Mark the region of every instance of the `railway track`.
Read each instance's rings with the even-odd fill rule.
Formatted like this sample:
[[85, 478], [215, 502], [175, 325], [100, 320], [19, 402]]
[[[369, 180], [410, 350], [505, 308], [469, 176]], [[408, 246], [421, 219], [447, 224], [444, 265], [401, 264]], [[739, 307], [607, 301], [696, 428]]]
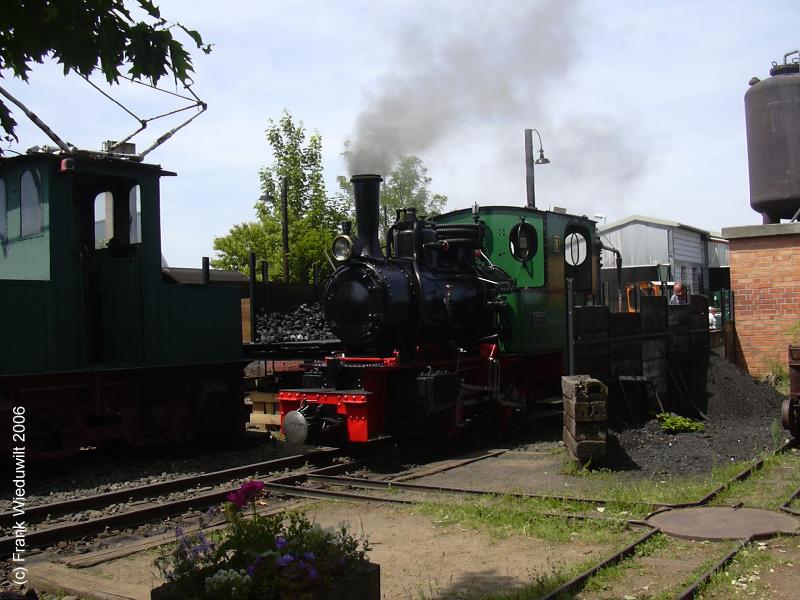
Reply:
[[[306, 471], [318, 477], [329, 477], [347, 470], [352, 470], [368, 463], [374, 464], [383, 460], [412, 460], [426, 454], [458, 451], [463, 448], [454, 447], [447, 449], [441, 444], [419, 445], [404, 452], [375, 453], [367, 460], [346, 460], [336, 463], [342, 456], [342, 450], [331, 448], [194, 475], [72, 499], [26, 507], [23, 515], [10, 511], [0, 513], [0, 557], [9, 557], [14, 549], [16, 539], [11, 531], [12, 525], [24, 518], [27, 526], [26, 543], [29, 549], [43, 549], [57, 544], [77, 541], [179, 516], [189, 511], [200, 511], [220, 504], [225, 501], [227, 494], [237, 488], [241, 479], [256, 478], [264, 481], [267, 489], [290, 496], [316, 497], [310, 492], [304, 496], [294, 486], [305, 481]], [[454, 467], [472, 461], [468, 459], [453, 462]], [[292, 471], [287, 475], [281, 472]]]
[[[642, 545], [662, 531], [647, 521], [598, 516], [594, 509], [609, 502], [602, 498], [587, 498], [533, 494], [520, 494], [422, 484], [414, 480], [503, 454], [509, 450], [483, 450], [470, 456], [447, 460], [434, 466], [426, 465], [388, 474], [379, 475], [373, 467], [389, 455], [333, 464], [340, 452], [331, 449], [254, 464], [107, 494], [38, 507], [30, 511], [39, 519], [46, 515], [62, 514], [66, 515], [124, 497], [151, 498], [154, 494], [206, 485], [223, 484], [214, 489], [203, 491], [188, 499], [157, 503], [149, 502], [134, 510], [84, 522], [57, 524], [29, 533], [29, 543], [33, 546], [51, 545], [57, 541], [95, 535], [109, 528], [117, 528], [180, 514], [190, 508], [196, 510], [221, 503], [234, 485], [223, 485], [233, 479], [257, 476], [273, 496], [286, 498], [336, 500], [403, 505], [414, 505], [438, 496], [497, 496], [525, 499], [543, 499], [586, 505], [586, 511], [572, 512], [540, 511], [541, 516], [573, 519], [616, 520], [635, 530], [643, 530], [639, 536], [624, 548], [589, 568], [544, 597], [551, 599], [577, 594], [588, 581], [602, 570], [632, 557]], [[763, 458], [743, 470], [698, 500], [677, 504], [639, 504], [656, 512], [666, 509], [707, 505], [735, 482], [747, 479], [764, 465]], [[716, 563], [682, 591], [678, 598], [694, 598], [701, 586], [754, 540], [746, 539], [740, 541]], [[130, 543], [130, 554], [148, 543], [150, 547], [170, 541], [173, 536], [165, 534], [157, 540]], [[781, 507], [784, 511], [797, 514], [791, 505], [800, 494], [800, 488], [787, 498]], [[288, 505], [272, 503], [269, 512], [282, 512]], [[14, 538], [2, 538], [0, 546], [5, 553]], [[263, 477], [264, 472], [291, 470], [273, 477]], [[0, 526], [9, 523], [9, 513], [0, 514]], [[92, 565], [93, 556], [74, 560]], [[409, 455], [392, 454], [394, 460], [409, 459]], [[794, 444], [787, 443], [775, 452], [783, 452]], [[353, 477], [353, 471], [364, 471], [364, 476]], [[128, 552], [114, 549], [115, 557]]]
[[[0, 528], [6, 531], [17, 521], [24, 519], [28, 527], [26, 542], [30, 548], [42, 548], [61, 542], [70, 541], [116, 529], [122, 529], [159, 519], [180, 515], [188, 510], [204, 509], [221, 503], [229, 492], [237, 487], [232, 482], [238, 479], [262, 476], [269, 473], [289, 469], [301, 469], [307, 464], [315, 466], [328, 466], [342, 454], [339, 449], [321, 449], [314, 452], [265, 461], [99, 494], [26, 508], [23, 515], [11, 511], [0, 513]], [[15, 537], [6, 533], [0, 540], [0, 555], [8, 557], [14, 548]], [[111, 506], [114, 513], [100, 516], [86, 517], [86, 512], [108, 510]], [[170, 500], [169, 495], [177, 493], [189, 496]], [[86, 518], [74, 521], [76, 514]]]
[[[408, 481], [429, 474], [424, 472], [406, 474], [387, 479], [365, 479], [313, 471], [302, 474], [296, 474], [266, 483], [266, 488], [275, 493], [300, 498], [329, 499], [411, 505], [430, 499], [430, 494], [442, 494], [450, 496], [492, 496], [525, 499], [546, 499], [587, 505], [586, 513], [563, 513], [546, 511], [538, 512], [540, 516], [559, 518], [608, 520], [608, 518], [590, 514], [593, 508], [611, 502], [605, 499], [509, 493], [409, 483]], [[620, 563], [633, 556], [642, 545], [662, 531], [645, 520], [620, 520], [632, 528], [645, 530], [640, 536], [627, 546], [576, 576], [540, 599], [547, 600], [575, 596], [591, 578], [604, 569]], [[762, 458], [735, 475], [696, 501], [680, 503], [640, 504], [654, 509], [650, 516], [667, 509], [699, 507], [708, 505], [734, 483], [744, 481], [762, 468], [766, 460]], [[695, 598], [702, 586], [736, 557], [739, 552], [755, 541], [754, 537], [739, 540], [734, 547], [678, 594], [675, 599], [685, 600]], [[440, 471], [499, 455], [505, 451], [492, 451], [478, 457], [444, 466]], [[789, 496], [781, 506], [782, 510], [796, 515], [800, 512], [790, 506], [800, 495], [799, 488]], [[774, 454], [782, 453], [796, 445], [793, 439], [777, 449]]]

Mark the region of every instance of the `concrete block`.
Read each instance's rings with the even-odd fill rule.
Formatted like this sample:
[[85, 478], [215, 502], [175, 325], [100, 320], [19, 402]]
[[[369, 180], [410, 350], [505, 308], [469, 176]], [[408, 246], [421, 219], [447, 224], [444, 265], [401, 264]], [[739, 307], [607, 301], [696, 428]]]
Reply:
[[571, 456], [580, 462], [585, 463], [589, 461], [600, 462], [605, 460], [607, 453], [606, 441], [591, 440], [579, 441], [565, 428], [563, 430], [563, 439], [566, 447]]

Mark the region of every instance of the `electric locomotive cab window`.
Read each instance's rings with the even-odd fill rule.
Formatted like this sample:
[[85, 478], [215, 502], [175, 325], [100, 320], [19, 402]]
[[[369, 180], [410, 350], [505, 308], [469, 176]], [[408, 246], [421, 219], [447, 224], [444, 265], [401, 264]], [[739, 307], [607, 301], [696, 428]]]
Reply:
[[6, 243], [8, 239], [7, 224], [7, 215], [6, 192], [4, 180], [0, 178], [0, 244]]
[[21, 207], [20, 234], [23, 237], [42, 233], [43, 229], [42, 213], [41, 180], [38, 170], [32, 169], [24, 172], [21, 179], [20, 186], [20, 203]]
[[142, 239], [141, 224], [141, 203], [140, 186], [136, 184], [131, 190], [129, 196], [129, 212], [130, 234], [130, 244], [136, 244], [141, 243]]
[[110, 240], [113, 236], [114, 229], [113, 224], [113, 195], [109, 192], [103, 192], [96, 195], [94, 202], [94, 216], [95, 248], [98, 249], [107, 247]]
[[538, 235], [536, 229], [530, 224], [523, 221], [513, 226], [509, 234], [509, 248], [512, 255], [516, 259], [523, 263], [527, 261], [535, 255], [538, 247]]
[[117, 188], [97, 193], [94, 198], [93, 208], [94, 238], [95, 249], [124, 246], [141, 243], [142, 239], [141, 228], [141, 201], [139, 185], [134, 185], [128, 190]]

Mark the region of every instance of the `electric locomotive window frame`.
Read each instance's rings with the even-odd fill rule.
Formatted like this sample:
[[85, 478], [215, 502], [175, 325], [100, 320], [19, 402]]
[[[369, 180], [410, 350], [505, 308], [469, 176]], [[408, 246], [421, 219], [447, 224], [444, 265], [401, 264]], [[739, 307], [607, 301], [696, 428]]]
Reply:
[[20, 177], [19, 220], [20, 225], [19, 234], [21, 239], [34, 237], [42, 235], [44, 231], [44, 223], [42, 189], [42, 178], [38, 168], [31, 168], [25, 170]]
[[141, 206], [141, 187], [138, 182], [130, 189], [128, 200], [129, 224], [129, 243], [133, 245], [142, 243], [142, 229]]
[[[513, 226], [510, 231], [508, 236], [509, 244], [509, 251], [512, 257], [523, 264], [533, 259], [537, 255], [539, 244], [539, 237], [536, 228], [531, 224], [523, 220]], [[526, 233], [527, 241], [524, 253], [519, 243], [521, 230]]]
[[0, 176], [0, 244], [8, 243], [7, 218], [7, 197], [5, 180]]

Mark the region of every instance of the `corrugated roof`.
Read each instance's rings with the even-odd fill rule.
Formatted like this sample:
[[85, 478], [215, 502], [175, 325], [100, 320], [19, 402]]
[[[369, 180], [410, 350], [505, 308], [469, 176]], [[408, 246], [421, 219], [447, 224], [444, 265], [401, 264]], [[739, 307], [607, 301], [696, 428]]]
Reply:
[[686, 229], [712, 237], [721, 238], [720, 232], [714, 232], [675, 221], [650, 217], [642, 215], [631, 215], [631, 216], [606, 224], [598, 225], [598, 229], [604, 233], [635, 223], [640, 223], [652, 225], [657, 225], [665, 227]]

